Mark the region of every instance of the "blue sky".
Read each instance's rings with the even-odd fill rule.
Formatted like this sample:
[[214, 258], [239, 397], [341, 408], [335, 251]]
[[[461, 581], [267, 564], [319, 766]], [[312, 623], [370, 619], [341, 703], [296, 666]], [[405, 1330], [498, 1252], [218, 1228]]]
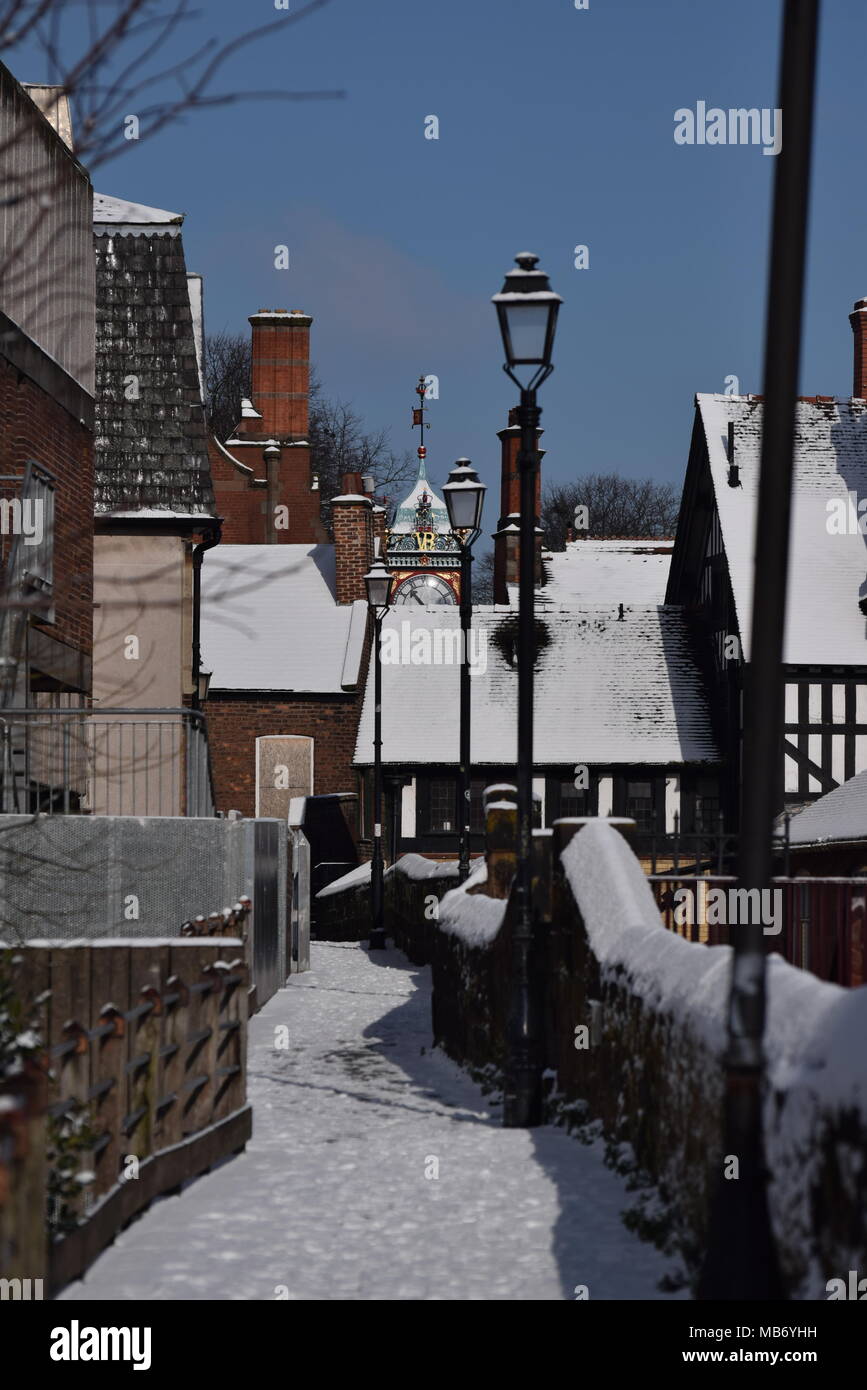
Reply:
[[[313, 355], [328, 391], [354, 403], [374, 426], [387, 425], [395, 447], [416, 447], [409, 425], [416, 376], [434, 372], [441, 382], [428, 439], [430, 473], [441, 484], [455, 457], [468, 454], [495, 489], [499, 461], [497, 436], [516, 393], [504, 374], [491, 299], [517, 250], [535, 250], [563, 299], [553, 373], [542, 393], [546, 477], [564, 481], [598, 469], [680, 483], [686, 463], [695, 391], [721, 391], [732, 373], [743, 391], [761, 391], [769, 211], [775, 160], [756, 146], [677, 146], [673, 115], [680, 106], [774, 107], [781, 5], [770, 0], [591, 0], [587, 12], [564, 0], [445, 0], [421, 6], [401, 0], [335, 1], [277, 36], [239, 52], [220, 79], [223, 89], [343, 89], [341, 101], [243, 104], [196, 114], [151, 142], [133, 143], [94, 176], [98, 190], [186, 213], [187, 265], [205, 275], [206, 328], [238, 331], [258, 307], [300, 308], [314, 314]], [[826, 0], [823, 10], [802, 392], [845, 395], [851, 391], [851, 306], [867, 292], [867, 191], [863, 174], [863, 75], [867, 14], [863, 0]], [[177, 57], [205, 34], [224, 40], [274, 16], [273, 0], [208, 0], [187, 34], [176, 41]], [[272, 249], [283, 242], [290, 248], [290, 270], [274, 270]], [[573, 268], [575, 245], [589, 246], [590, 269]], [[439, 117], [440, 139], [424, 139], [424, 119]], [[489, 494], [486, 522], [494, 529], [497, 491]], [[12, 59], [19, 78], [37, 76]]]

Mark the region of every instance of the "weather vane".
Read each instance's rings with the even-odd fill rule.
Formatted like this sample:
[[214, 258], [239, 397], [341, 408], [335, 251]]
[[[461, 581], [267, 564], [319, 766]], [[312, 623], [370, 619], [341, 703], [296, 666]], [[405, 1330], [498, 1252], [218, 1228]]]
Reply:
[[[419, 406], [414, 408], [412, 412], [412, 428], [419, 427], [420, 431], [420, 442], [417, 452], [419, 460], [419, 478], [426, 478], [425, 463], [427, 449], [424, 445], [424, 430], [430, 428], [430, 423], [425, 420], [425, 402], [427, 389], [425, 375], [420, 375], [416, 388], [416, 392], [419, 398]], [[418, 500], [425, 505], [429, 505], [430, 499], [426, 494]]]

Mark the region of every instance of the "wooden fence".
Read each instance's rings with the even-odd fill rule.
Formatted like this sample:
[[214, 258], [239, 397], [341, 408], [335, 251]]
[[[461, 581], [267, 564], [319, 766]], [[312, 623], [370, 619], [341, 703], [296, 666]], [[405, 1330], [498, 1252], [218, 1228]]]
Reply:
[[45, 1047], [33, 1076], [10, 1077], [0, 1088], [0, 1275], [21, 1279], [46, 1277], [51, 1293], [81, 1274], [128, 1221], [154, 1198], [211, 1167], [218, 1159], [243, 1148], [251, 1132], [251, 1113], [246, 1101], [247, 970], [243, 932], [250, 905], [246, 901], [227, 912], [185, 923], [181, 938], [32, 942], [10, 954], [15, 994], [20, 1000], [39, 1001], [34, 1022]]
[[[763, 912], [763, 923], [780, 929], [764, 936], [768, 951], [778, 951], [789, 962], [821, 978], [851, 988], [865, 983], [865, 951], [867, 947], [867, 878], [776, 877], [770, 889], [780, 897], [755, 902], [756, 910]], [[729, 894], [738, 890], [736, 877], [662, 873], [648, 878], [665, 926], [691, 940], [713, 945], [730, 942], [730, 925], [738, 919], [729, 907]], [[777, 919], [770, 923], [772, 911]]]

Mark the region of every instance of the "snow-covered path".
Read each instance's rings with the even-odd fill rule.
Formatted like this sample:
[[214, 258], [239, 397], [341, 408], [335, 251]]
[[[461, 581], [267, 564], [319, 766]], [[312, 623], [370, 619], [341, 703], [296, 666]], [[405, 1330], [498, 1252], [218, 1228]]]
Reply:
[[[502, 1130], [498, 1113], [452, 1061], [430, 1050], [430, 972], [413, 967], [395, 950], [372, 957], [355, 944], [313, 944], [311, 972], [293, 978], [250, 1023], [249, 1093], [254, 1109], [254, 1135], [245, 1153], [150, 1207], [61, 1299], [427, 1300], [573, 1299], [576, 1285], [588, 1285], [590, 1299], [662, 1298], [656, 1287], [669, 1262], [626, 1231], [619, 1216], [630, 1200], [622, 1181], [603, 1166], [599, 1146], [587, 1147], [558, 1129]], [[281, 1025], [288, 1027], [289, 1050], [274, 1046]]]

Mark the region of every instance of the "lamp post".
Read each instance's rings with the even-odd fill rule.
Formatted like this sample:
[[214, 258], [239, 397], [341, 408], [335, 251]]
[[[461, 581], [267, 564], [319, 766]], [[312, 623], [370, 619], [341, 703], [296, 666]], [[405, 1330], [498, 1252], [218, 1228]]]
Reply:
[[471, 840], [471, 772], [469, 635], [472, 621], [472, 546], [480, 534], [486, 488], [468, 459], [460, 458], [456, 463], [443, 490], [452, 531], [461, 537], [461, 582], [460, 615], [462, 638], [462, 658], [460, 668], [460, 731], [459, 772], [457, 795], [457, 823], [460, 831], [459, 850], [459, 880], [464, 882], [469, 875]]
[[[750, 654], [745, 676], [739, 871], [739, 886], [748, 891], [770, 889], [773, 875], [773, 826], [781, 798], [781, 764], [783, 749], [783, 660], [796, 409], [805, 269], [819, 0], [785, 0], [778, 105], [786, 114], [787, 134], [776, 165], [765, 342], [763, 427], [755, 527], [756, 536]], [[766, 949], [762, 925], [751, 913], [747, 922], [732, 926], [733, 953], [724, 1080], [723, 1155], [738, 1157], [738, 1180], [726, 1180], [719, 1171], [709, 1219], [708, 1246], [696, 1296], [703, 1300], [779, 1300], [784, 1294], [768, 1205], [766, 1158], [763, 1141], [764, 1059], [763, 1043], [766, 1003]]]
[[370, 569], [364, 577], [369, 610], [373, 618], [374, 624], [374, 770], [373, 844], [371, 868], [371, 892], [372, 924], [369, 941], [369, 949], [384, 949], [386, 945], [383, 908], [382, 800], [381, 673], [381, 661], [380, 642], [382, 621], [390, 605], [393, 576], [377, 552]]
[[541, 1117], [541, 1080], [537, 1052], [537, 1018], [531, 995], [530, 976], [533, 929], [531, 892], [532, 882], [533, 670], [535, 658], [534, 601], [536, 542], [537, 433], [541, 412], [536, 403], [536, 391], [553, 370], [551, 358], [561, 297], [551, 290], [546, 273], [536, 269], [538, 257], [527, 252], [516, 256], [517, 268], [508, 272], [501, 292], [494, 296], [505, 355], [504, 370], [521, 391], [517, 418], [522, 433], [518, 464], [520, 476], [520, 543], [519, 566], [517, 782], [518, 820], [518, 854], [515, 887], [515, 915], [512, 936], [512, 1005], [509, 1034], [510, 1052], [505, 1086], [503, 1123], [508, 1127], [522, 1127], [538, 1124]]

